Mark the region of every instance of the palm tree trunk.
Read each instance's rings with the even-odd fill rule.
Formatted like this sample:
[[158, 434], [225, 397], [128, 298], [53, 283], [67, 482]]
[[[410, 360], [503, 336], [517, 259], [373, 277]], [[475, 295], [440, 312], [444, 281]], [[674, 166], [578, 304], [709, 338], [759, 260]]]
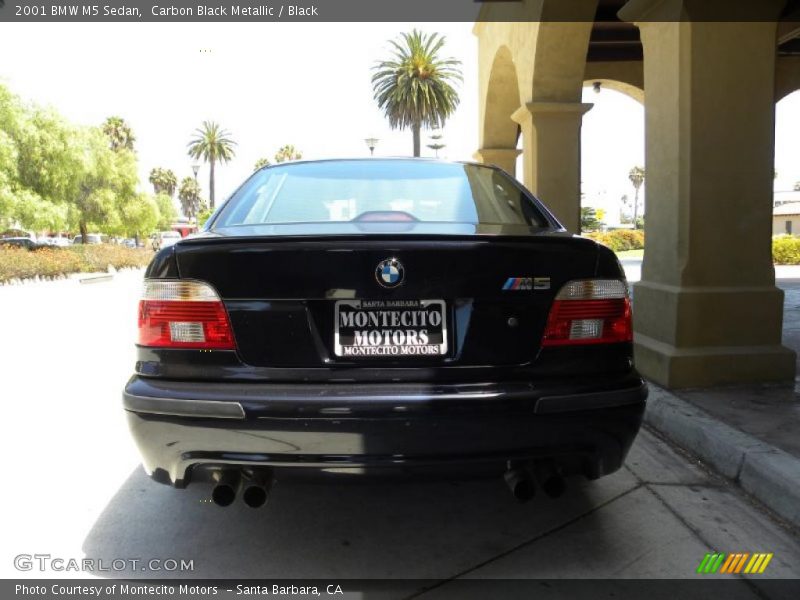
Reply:
[[212, 157], [210, 164], [209, 187], [209, 197], [210, 209], [213, 211], [215, 207], [215, 162]]
[[420, 157], [421, 145], [421, 141], [420, 137], [421, 127], [419, 123], [415, 123], [412, 125], [413, 141], [413, 157]]
[[638, 218], [639, 196], [639, 187], [635, 188], [634, 208], [633, 215], [634, 229], [638, 229]]

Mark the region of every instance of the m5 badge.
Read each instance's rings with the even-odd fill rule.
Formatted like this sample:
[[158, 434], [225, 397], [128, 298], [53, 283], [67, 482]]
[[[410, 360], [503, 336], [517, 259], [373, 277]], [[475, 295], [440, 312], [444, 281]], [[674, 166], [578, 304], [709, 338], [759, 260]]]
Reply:
[[512, 277], [507, 279], [502, 288], [505, 291], [521, 291], [542, 290], [546, 290], [550, 289], [550, 277]]

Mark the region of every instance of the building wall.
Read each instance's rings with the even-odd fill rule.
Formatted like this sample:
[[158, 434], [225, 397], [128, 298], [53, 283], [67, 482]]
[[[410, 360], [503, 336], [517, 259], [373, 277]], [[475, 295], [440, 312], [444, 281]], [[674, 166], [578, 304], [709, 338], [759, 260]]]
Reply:
[[[800, 235], [800, 215], [773, 215], [773, 235], [780, 235], [789, 233], [795, 235]], [[790, 231], [787, 231], [787, 222], [791, 223]]]

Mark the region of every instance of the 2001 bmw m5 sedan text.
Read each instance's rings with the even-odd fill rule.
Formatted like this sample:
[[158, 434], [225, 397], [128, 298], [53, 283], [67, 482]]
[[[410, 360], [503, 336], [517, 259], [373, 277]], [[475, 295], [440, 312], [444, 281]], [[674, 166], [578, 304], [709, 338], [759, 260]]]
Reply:
[[552, 214], [502, 170], [481, 165], [406, 159], [371, 159], [297, 162], [264, 168], [250, 177], [214, 214], [201, 234], [159, 251], [147, 269], [139, 309], [136, 371], [123, 391], [124, 407], [147, 472], [157, 481], [182, 488], [192, 482], [213, 482], [213, 501], [226, 506], [239, 494], [250, 507], [264, 504], [272, 481], [288, 475], [410, 474], [502, 476], [519, 500], [531, 497], [538, 485], [551, 496], [563, 492], [565, 475], [581, 474], [594, 479], [619, 469], [640, 426], [648, 390], [632, 363], [631, 308], [623, 272], [612, 251], [592, 241], [567, 234]]

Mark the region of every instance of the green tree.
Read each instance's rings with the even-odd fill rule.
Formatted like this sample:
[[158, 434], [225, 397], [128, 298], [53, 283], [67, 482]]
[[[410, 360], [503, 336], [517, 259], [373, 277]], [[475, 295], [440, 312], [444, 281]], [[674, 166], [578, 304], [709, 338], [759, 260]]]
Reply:
[[163, 193], [156, 195], [154, 199], [158, 209], [158, 221], [156, 227], [159, 231], [167, 231], [171, 229], [172, 225], [177, 219], [178, 213], [171, 196]]
[[18, 225], [28, 229], [48, 229], [59, 230], [67, 227], [68, 215], [66, 196], [81, 149], [72, 142], [72, 130], [59, 115], [52, 111], [25, 104], [5, 87], [0, 84], [0, 224], [5, 227]]
[[112, 116], [107, 118], [102, 127], [103, 132], [108, 137], [111, 150], [116, 151], [125, 150], [134, 151], [134, 143], [136, 139], [130, 127], [123, 118], [116, 116]]
[[302, 159], [302, 152], [296, 150], [294, 146], [290, 144], [288, 144], [281, 147], [276, 153], [274, 157], [276, 163], [281, 163], [289, 161], [298, 160]]
[[212, 216], [213, 212], [210, 208], [203, 206], [199, 211], [197, 217], [197, 223], [198, 227], [202, 228], [211, 216]]
[[413, 136], [413, 156], [420, 157], [420, 134], [422, 126], [434, 129], [441, 128], [459, 104], [459, 98], [453, 84], [462, 80], [460, 68], [461, 61], [451, 58], [444, 59], [439, 56], [447, 38], [437, 33], [425, 34], [415, 29], [410, 33], [402, 33], [400, 40], [390, 40], [394, 52], [390, 59], [377, 62], [373, 68], [372, 85], [375, 99], [389, 121], [392, 128], [400, 129], [411, 128]]
[[209, 195], [210, 207], [213, 211], [215, 204], [215, 164], [219, 162], [228, 163], [235, 155], [234, 147], [237, 143], [230, 138], [230, 133], [223, 129], [216, 123], [212, 121], [204, 121], [203, 126], [195, 130], [195, 137], [190, 141], [188, 155], [196, 159], [201, 159], [210, 164], [209, 185]]
[[74, 143], [79, 144], [84, 150], [80, 161], [73, 174], [74, 178], [67, 196], [70, 206], [71, 220], [77, 223], [84, 242], [91, 227], [108, 233], [116, 233], [125, 228], [120, 213], [125, 204], [135, 198], [138, 181], [136, 159], [132, 152], [111, 150], [107, 143], [106, 135], [99, 129], [91, 128], [77, 131], [74, 136]]
[[59, 230], [78, 227], [85, 237], [91, 227], [107, 233], [123, 233], [127, 227], [125, 211], [129, 202], [135, 200], [138, 180], [135, 154], [126, 147], [132, 145], [133, 134], [125, 136], [131, 143], [110, 143], [111, 137], [101, 128], [73, 127], [54, 111], [23, 103], [5, 87], [0, 86], [0, 220], [6, 224], [18, 223], [25, 228]]
[[178, 194], [182, 209], [183, 214], [191, 221], [197, 215], [200, 208], [201, 200], [200, 196], [201, 190], [197, 182], [192, 177], [185, 177], [181, 182]]
[[581, 207], [580, 211], [581, 217], [581, 232], [591, 232], [596, 231], [601, 227], [601, 223], [597, 216], [597, 210], [591, 207]]
[[639, 206], [639, 193], [645, 179], [645, 171], [643, 167], [639, 166], [634, 166], [629, 173], [629, 179], [635, 190], [635, 194], [633, 202], [633, 218], [634, 228], [638, 230], [640, 223], [638, 214]]
[[172, 170], [158, 167], [152, 169], [149, 175], [149, 181], [153, 186], [155, 194], [165, 193], [171, 197], [174, 197], [177, 186], [177, 179], [175, 174]]
[[271, 165], [271, 162], [266, 158], [261, 157], [263, 158], [258, 159], [255, 164], [254, 167], [254, 171], [256, 171], [260, 170], [260, 169]]
[[140, 237], [145, 236], [157, 228], [159, 222], [160, 214], [158, 206], [155, 199], [151, 196], [147, 194], [138, 194], [132, 199], [126, 203], [122, 210], [122, 217], [125, 224], [126, 234], [131, 235], [138, 241]]

